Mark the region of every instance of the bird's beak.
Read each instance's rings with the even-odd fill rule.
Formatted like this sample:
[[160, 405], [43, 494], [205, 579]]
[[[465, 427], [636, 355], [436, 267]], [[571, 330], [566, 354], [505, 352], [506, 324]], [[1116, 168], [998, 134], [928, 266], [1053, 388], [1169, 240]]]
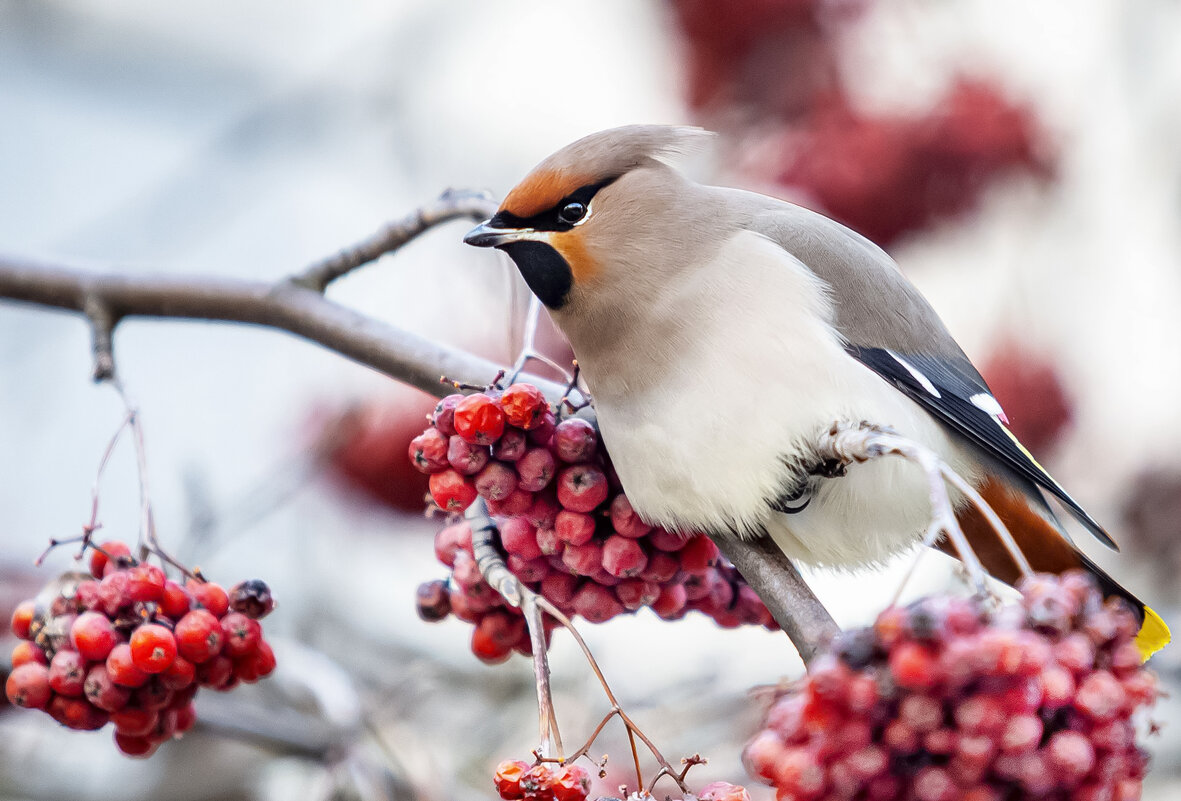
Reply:
[[467, 233], [463, 240], [466, 244], [478, 247], [497, 247], [527, 237], [531, 230], [498, 228], [491, 225], [491, 219], [479, 225]]

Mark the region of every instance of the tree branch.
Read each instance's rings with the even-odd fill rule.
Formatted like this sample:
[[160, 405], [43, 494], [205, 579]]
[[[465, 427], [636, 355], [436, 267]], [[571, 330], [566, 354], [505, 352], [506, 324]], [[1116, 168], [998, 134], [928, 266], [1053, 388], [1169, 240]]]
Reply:
[[[159, 276], [106, 272], [95, 273], [0, 254], [0, 298], [75, 312], [84, 315], [92, 326], [96, 381], [114, 376], [111, 332], [127, 317], [172, 318], [250, 324], [279, 329], [318, 344], [352, 360], [438, 397], [454, 390], [440, 382], [441, 375], [475, 384], [485, 384], [502, 366], [360, 314], [325, 298], [322, 291], [336, 278], [399, 247], [440, 222], [463, 217], [482, 218], [495, 211], [495, 203], [487, 196], [471, 192], [448, 192], [430, 206], [389, 225], [367, 239], [282, 281], [270, 283], [206, 276]], [[838, 629], [825, 609], [783, 554], [770, 541], [722, 541], [719, 546], [765, 603], [807, 662]], [[556, 402], [564, 396], [565, 387], [535, 376], [525, 376]]]

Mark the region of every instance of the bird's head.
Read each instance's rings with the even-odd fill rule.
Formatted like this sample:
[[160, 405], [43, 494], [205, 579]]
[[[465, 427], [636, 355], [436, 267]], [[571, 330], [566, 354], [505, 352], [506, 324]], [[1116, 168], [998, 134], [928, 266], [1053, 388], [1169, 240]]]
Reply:
[[663, 280], [645, 267], [693, 234], [694, 214], [683, 210], [696, 206], [688, 196], [697, 186], [668, 166], [667, 159], [693, 149], [710, 134], [698, 128], [635, 125], [594, 133], [556, 152], [533, 169], [507, 196], [494, 217], [469, 232], [463, 241], [474, 246], [500, 248], [513, 259], [529, 288], [554, 312], [613, 302], [617, 296], [635, 295], [646, 282]]

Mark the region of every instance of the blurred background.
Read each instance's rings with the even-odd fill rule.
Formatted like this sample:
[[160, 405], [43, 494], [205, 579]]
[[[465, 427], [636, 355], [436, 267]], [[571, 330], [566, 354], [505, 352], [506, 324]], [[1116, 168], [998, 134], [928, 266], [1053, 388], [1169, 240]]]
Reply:
[[[1087, 551], [1176, 624], [1180, 620], [1181, 366], [1181, 4], [1171, 0], [744, 0], [606, 0], [577, 4], [513, 1], [393, 0], [182, 3], [0, 0], [0, 249], [7, 253], [145, 273], [191, 273], [275, 280], [358, 239], [454, 185], [503, 193], [546, 154], [588, 132], [631, 122], [697, 123], [721, 133], [699, 176], [783, 196], [828, 213], [884, 245], [925, 293], [992, 384], [1021, 438], [1124, 546], [1119, 557], [1080, 537]], [[199, 729], [142, 763], [118, 756], [108, 736], [68, 733], [44, 716], [0, 708], [0, 799], [472, 799], [489, 797], [494, 763], [528, 756], [537, 732], [530, 665], [522, 656], [489, 668], [470, 655], [467, 623], [422, 624], [413, 613], [416, 584], [445, 575], [429, 544], [438, 523], [421, 517], [422, 479], [404, 464], [405, 447], [434, 401], [313, 346], [265, 329], [132, 319], [115, 336], [119, 371], [143, 413], [155, 510], [164, 542], [223, 584], [258, 576], [269, 581], [282, 606], [267, 622], [281, 663], [274, 680], [221, 697], [202, 693]], [[31, 569], [48, 538], [74, 535], [87, 518], [96, 462], [123, 415], [114, 391], [91, 384], [87, 328], [76, 317], [0, 303], [0, 613], [71, 563], [64, 552]], [[786, 637], [760, 630], [721, 631], [698, 614], [670, 624], [646, 613], [583, 629], [625, 706], [671, 758], [699, 752], [711, 758], [695, 779], [745, 781], [738, 753], [760, 715], [749, 689], [802, 671]], [[332, 286], [331, 298], [394, 324], [506, 361], [516, 352], [525, 294], [507, 265], [459, 243], [465, 224], [452, 223]], [[558, 713], [568, 741], [586, 736], [608, 707], [567, 636], [553, 646]], [[1153, 660], [1167, 688], [1146, 799], [1176, 798], [1181, 789], [1178, 646]], [[906, 563], [870, 575], [812, 575], [818, 591], [843, 624], [866, 623], [889, 599]], [[104, 534], [134, 539], [138, 511], [133, 453], [126, 443], [116, 454], [101, 491]], [[910, 594], [956, 584], [947, 559], [930, 555]], [[613, 728], [592, 752], [612, 754], [612, 780], [626, 781], [627, 745]]]

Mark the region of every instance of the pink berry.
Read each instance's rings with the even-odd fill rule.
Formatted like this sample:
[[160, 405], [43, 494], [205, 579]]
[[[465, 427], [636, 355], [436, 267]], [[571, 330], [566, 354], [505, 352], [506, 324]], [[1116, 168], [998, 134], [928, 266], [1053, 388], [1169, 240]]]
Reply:
[[489, 462], [490, 456], [488, 446], [471, 443], [457, 435], [451, 437], [448, 444], [447, 461], [450, 466], [464, 475], [474, 475], [483, 469]]
[[611, 590], [594, 583], [587, 583], [577, 590], [571, 602], [575, 612], [593, 623], [601, 623], [624, 612], [624, 608]]
[[610, 505], [610, 515], [613, 527], [619, 535], [631, 538], [639, 538], [649, 533], [653, 528], [644, 523], [636, 513], [625, 495], [621, 493], [614, 497]]
[[594, 454], [597, 446], [597, 435], [594, 428], [588, 421], [578, 418], [570, 418], [557, 425], [554, 431], [553, 445], [559, 459], [567, 463], [577, 463], [589, 461]]
[[593, 540], [582, 545], [567, 545], [563, 551], [562, 562], [571, 572], [585, 576], [591, 576], [601, 568], [603, 555], [602, 545]]
[[616, 596], [628, 611], [635, 611], [642, 607], [651, 605], [660, 597], [660, 587], [656, 584], [638, 578], [625, 580], [614, 588]]
[[520, 485], [502, 500], [488, 500], [488, 511], [495, 516], [513, 516], [525, 514], [532, 506], [534, 502], [534, 493], [521, 488]]
[[466, 397], [460, 394], [452, 394], [441, 399], [435, 408], [432, 418], [432, 424], [443, 436], [448, 437], [456, 433], [454, 426], [454, 415], [456, 406]]
[[492, 453], [494, 458], [506, 462], [515, 462], [523, 456], [529, 446], [526, 433], [518, 428], [506, 427], [499, 440], [494, 444]]
[[552, 452], [547, 448], [541, 447], [535, 447], [530, 449], [517, 461], [515, 466], [519, 477], [519, 486], [523, 489], [533, 492], [542, 490], [550, 483], [553, 478], [556, 465]]
[[561, 509], [554, 495], [549, 492], [536, 494], [533, 498], [530, 507], [523, 514], [535, 528], [554, 528], [556, 524], [556, 518]]
[[566, 543], [573, 545], [582, 545], [591, 540], [595, 532], [595, 519], [589, 515], [564, 509], [556, 515], [554, 527], [559, 539]]
[[579, 578], [568, 573], [556, 572], [551, 572], [542, 579], [540, 590], [541, 594], [559, 607], [563, 607], [571, 602], [580, 582]]
[[502, 500], [506, 498], [516, 489], [517, 480], [516, 472], [510, 467], [500, 461], [491, 461], [476, 475], [474, 483], [476, 491], [482, 497], [488, 500]]
[[536, 537], [536, 530], [527, 520], [521, 517], [512, 517], [502, 522], [499, 527], [501, 542], [505, 550], [510, 554], [514, 554], [523, 559], [528, 560], [539, 558], [543, 555], [538, 545]]

